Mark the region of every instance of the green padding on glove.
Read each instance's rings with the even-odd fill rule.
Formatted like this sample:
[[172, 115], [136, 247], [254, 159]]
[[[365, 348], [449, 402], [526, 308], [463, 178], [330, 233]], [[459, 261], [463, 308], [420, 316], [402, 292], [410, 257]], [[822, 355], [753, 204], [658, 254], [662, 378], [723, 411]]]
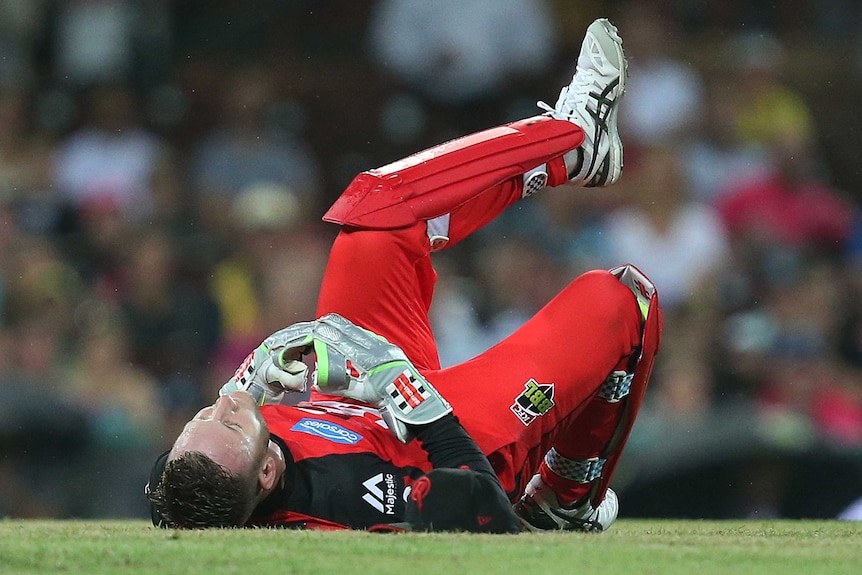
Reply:
[[221, 388], [220, 395], [239, 390], [251, 392], [260, 405], [279, 403], [285, 391], [305, 391], [307, 370], [301, 358], [313, 350], [316, 356], [316, 368], [312, 377], [314, 387], [323, 393], [355, 399], [377, 406], [393, 434], [404, 443], [412, 440], [411, 425], [426, 425], [452, 412], [451, 406], [416, 369], [401, 349], [374, 333], [359, 327], [337, 314], [328, 314], [314, 321], [294, 324], [271, 335], [240, 365], [233, 377]]
[[337, 314], [330, 314], [320, 318], [313, 331], [314, 345], [318, 358], [315, 386], [323, 393], [342, 396], [377, 405], [394, 435], [405, 444], [413, 438], [409, 429], [409, 425], [426, 425], [452, 412], [451, 406], [415, 368], [401, 349], [374, 333], [359, 327]]
[[268, 338], [244, 360], [231, 379], [222, 386], [218, 394], [223, 395], [236, 391], [247, 391], [253, 396], [259, 405], [280, 403], [286, 391], [304, 392], [307, 388], [308, 367], [301, 359], [303, 354], [308, 352], [311, 342], [310, 323], [305, 328], [280, 339], [273, 335]]

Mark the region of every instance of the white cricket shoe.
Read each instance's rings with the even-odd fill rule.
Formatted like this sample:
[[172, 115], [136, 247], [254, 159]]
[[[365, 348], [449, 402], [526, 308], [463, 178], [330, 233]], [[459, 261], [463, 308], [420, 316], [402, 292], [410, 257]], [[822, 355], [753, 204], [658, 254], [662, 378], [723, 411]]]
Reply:
[[585, 187], [593, 187], [610, 185], [617, 181], [622, 173], [623, 159], [623, 146], [617, 128], [617, 116], [619, 103], [624, 93], [627, 65], [620, 37], [615, 27], [606, 19], [597, 19], [588, 27], [577, 63], [576, 71], [570, 84], [562, 89], [554, 109], [542, 101], [537, 104], [552, 117], [573, 122], [585, 131], [585, 139], [582, 146], [566, 154], [565, 159], [571, 183]]
[[545, 483], [537, 473], [527, 485], [523, 496], [514, 506], [514, 511], [519, 518], [524, 530], [533, 531], [554, 531], [559, 530], [593, 532], [604, 532], [615, 522], [618, 515], [619, 507], [618, 498], [613, 490], [608, 489], [604, 498], [597, 509], [593, 508], [589, 500], [576, 507], [568, 509], [561, 506], [555, 493]]

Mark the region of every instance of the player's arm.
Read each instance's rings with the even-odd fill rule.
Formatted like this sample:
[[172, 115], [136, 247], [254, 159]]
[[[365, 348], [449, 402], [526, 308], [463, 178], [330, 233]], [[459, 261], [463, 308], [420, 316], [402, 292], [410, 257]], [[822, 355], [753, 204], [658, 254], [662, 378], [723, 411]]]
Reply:
[[407, 501], [405, 519], [414, 531], [462, 531], [504, 533], [514, 533], [520, 531], [520, 524], [502, 487], [489, 461], [454, 415], [449, 414], [431, 423], [421, 426], [414, 426], [411, 430], [421, 444], [434, 468], [431, 472], [417, 480], [414, 484]]
[[452, 412], [452, 408], [430, 381], [423, 377], [399, 348], [338, 316], [331, 314], [320, 319], [314, 335], [314, 345], [317, 358], [316, 385], [322, 392], [359, 399], [378, 406], [392, 433], [403, 442], [416, 438], [427, 453], [434, 470], [415, 482], [408, 498], [405, 519], [414, 530], [445, 531], [517, 532], [521, 529], [509, 501], [489, 461]]
[[434, 468], [466, 468], [489, 476], [497, 480], [496, 475], [486, 456], [482, 453], [478, 446], [453, 414], [449, 414], [434, 422], [423, 426], [413, 426], [412, 431], [423, 448], [428, 454], [429, 460]]

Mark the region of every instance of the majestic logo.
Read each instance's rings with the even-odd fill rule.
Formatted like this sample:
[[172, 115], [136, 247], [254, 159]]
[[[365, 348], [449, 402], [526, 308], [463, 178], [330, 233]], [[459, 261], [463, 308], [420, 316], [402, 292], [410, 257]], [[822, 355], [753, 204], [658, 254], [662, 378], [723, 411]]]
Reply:
[[553, 400], [554, 390], [554, 384], [539, 384], [533, 378], [524, 384], [525, 389], [515, 400], [510, 409], [520, 420], [525, 426], [529, 426], [536, 418], [548, 412], [555, 404]]
[[394, 515], [397, 498], [397, 487], [395, 477], [392, 473], [383, 473], [381, 472], [362, 483], [367, 492], [363, 497], [364, 500], [379, 512], [385, 515]]
[[363, 439], [363, 436], [337, 424], [323, 420], [307, 418], [304, 418], [292, 426], [291, 430], [317, 436], [333, 442], [341, 444], [354, 445]]

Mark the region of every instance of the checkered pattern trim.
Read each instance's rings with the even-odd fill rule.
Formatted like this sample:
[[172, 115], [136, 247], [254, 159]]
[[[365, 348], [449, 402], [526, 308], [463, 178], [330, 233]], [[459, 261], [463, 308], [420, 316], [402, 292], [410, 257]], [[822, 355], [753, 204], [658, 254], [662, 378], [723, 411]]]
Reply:
[[524, 178], [522, 197], [525, 198], [530, 196], [546, 187], [548, 180], [548, 175], [546, 165], [544, 164], [524, 174], [523, 178]]
[[597, 457], [581, 460], [570, 459], [560, 455], [553, 447], [545, 456], [544, 461], [547, 467], [556, 474], [563, 478], [580, 483], [589, 483], [601, 476], [606, 459]]
[[634, 374], [623, 371], [613, 371], [598, 391], [598, 396], [610, 403], [616, 403], [629, 394]]

